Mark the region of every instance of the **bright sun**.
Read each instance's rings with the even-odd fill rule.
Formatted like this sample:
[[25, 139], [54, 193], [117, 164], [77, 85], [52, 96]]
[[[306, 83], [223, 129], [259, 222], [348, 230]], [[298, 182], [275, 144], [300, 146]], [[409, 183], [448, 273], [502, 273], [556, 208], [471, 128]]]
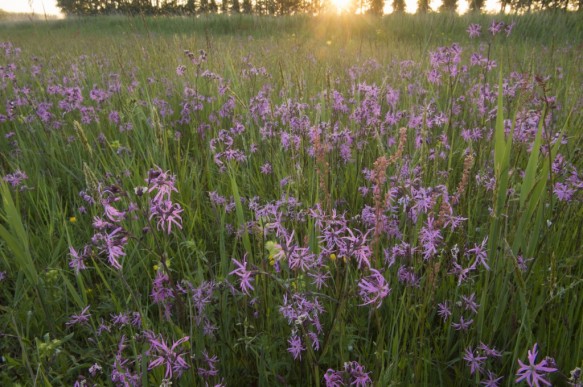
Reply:
[[350, 1], [352, 0], [331, 0], [331, 1], [333, 5], [339, 13], [347, 11], [350, 5]]

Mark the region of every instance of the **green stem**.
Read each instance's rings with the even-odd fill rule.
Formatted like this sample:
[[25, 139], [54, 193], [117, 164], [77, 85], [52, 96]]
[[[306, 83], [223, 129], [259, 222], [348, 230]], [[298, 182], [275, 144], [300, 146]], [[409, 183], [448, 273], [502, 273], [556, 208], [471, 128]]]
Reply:
[[343, 277], [340, 289], [337, 298], [338, 302], [334, 311], [333, 317], [330, 328], [326, 335], [318, 361], [322, 358], [326, 352], [328, 348], [333, 331], [341, 313], [344, 307], [346, 298], [345, 295], [345, 290], [348, 274], [348, 270], [346, 265], [342, 265], [343, 271]]

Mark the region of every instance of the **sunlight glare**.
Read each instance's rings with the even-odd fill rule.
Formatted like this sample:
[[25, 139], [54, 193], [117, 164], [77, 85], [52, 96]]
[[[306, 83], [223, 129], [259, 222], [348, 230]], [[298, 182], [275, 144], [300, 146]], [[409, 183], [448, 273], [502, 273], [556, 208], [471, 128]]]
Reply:
[[347, 12], [350, 6], [350, 1], [352, 0], [331, 0], [332, 3], [338, 13]]
[[21, 13], [34, 13], [40, 15], [44, 15], [45, 13], [48, 15], [61, 15], [60, 9], [57, 6], [56, 0], [9, 0], [5, 1], [0, 1], [0, 9], [8, 12]]

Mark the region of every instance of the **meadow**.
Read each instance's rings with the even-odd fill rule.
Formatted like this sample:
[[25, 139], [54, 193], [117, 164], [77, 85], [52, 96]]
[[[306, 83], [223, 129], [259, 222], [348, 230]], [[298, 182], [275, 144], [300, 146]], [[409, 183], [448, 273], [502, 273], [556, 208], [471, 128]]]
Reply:
[[359, 386], [449, 386], [582, 385], [583, 347], [583, 113], [583, 15], [558, 13], [523, 15], [389, 15], [382, 18], [334, 16], [288, 17], [215, 16], [191, 18], [117, 17], [0, 24], [0, 385]]

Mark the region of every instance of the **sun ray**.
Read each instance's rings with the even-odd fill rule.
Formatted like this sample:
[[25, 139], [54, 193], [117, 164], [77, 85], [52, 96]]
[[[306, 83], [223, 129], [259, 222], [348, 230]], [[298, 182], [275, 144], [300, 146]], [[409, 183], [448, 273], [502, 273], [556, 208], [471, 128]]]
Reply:
[[331, 3], [333, 7], [333, 9], [335, 9], [337, 13], [342, 13], [347, 12], [350, 8], [351, 4], [351, 0], [331, 0]]

